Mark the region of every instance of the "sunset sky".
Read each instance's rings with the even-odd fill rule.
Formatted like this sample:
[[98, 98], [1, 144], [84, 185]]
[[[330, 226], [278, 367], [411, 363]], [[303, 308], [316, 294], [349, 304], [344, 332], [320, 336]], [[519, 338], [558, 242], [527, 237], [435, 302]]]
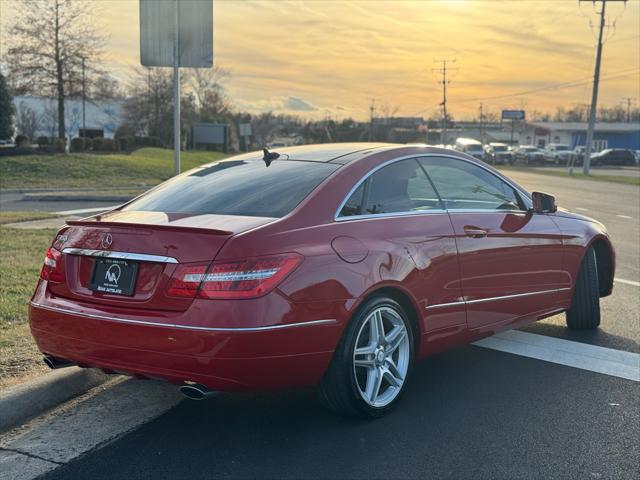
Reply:
[[[574, 0], [542, 0], [494, 1], [472, 0], [440, 1], [431, 0], [387, 2], [383, 1], [214, 1], [214, 62], [232, 73], [226, 84], [228, 95], [237, 108], [253, 112], [267, 111], [297, 113], [310, 118], [351, 116], [358, 119], [368, 118], [371, 99], [402, 116], [430, 116], [437, 112], [441, 97], [435, 59], [456, 58], [449, 91], [449, 109], [455, 118], [469, 118], [475, 115], [481, 101], [489, 111], [511, 108], [554, 112], [556, 107], [587, 103], [590, 98], [597, 30], [596, 6]], [[640, 1], [633, 1], [607, 4], [609, 27], [604, 52], [600, 104], [620, 104], [623, 97], [634, 97], [640, 102]], [[134, 0], [100, 0], [101, 24], [109, 36], [107, 62], [109, 70], [120, 79], [126, 79], [139, 60], [138, 2]], [[547, 89], [519, 96], [507, 96], [569, 82], [583, 82], [570, 88]], [[5, 6], [2, 10], [2, 26], [6, 31], [15, 13]]]

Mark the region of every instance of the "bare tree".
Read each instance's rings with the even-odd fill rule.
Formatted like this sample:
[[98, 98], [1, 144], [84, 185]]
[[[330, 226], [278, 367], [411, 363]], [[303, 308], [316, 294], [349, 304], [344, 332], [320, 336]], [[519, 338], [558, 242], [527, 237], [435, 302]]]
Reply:
[[104, 37], [95, 29], [92, 17], [96, 4], [83, 1], [61, 0], [33, 0], [29, 2], [20, 2], [16, 9], [17, 14], [13, 27], [9, 29], [7, 56], [7, 63], [17, 92], [21, 94], [28, 93], [50, 96], [57, 99], [57, 115], [58, 137], [65, 139], [65, 98], [79, 93], [82, 82], [82, 58], [85, 60], [86, 75], [90, 78], [98, 71], [98, 65], [103, 51]]
[[191, 69], [187, 74], [188, 89], [192, 91], [195, 98], [197, 112], [201, 121], [217, 121], [229, 115], [231, 111], [231, 107], [224, 91], [223, 82], [231, 75], [228, 71], [218, 66], [208, 69]]
[[18, 133], [24, 135], [31, 140], [34, 140], [34, 137], [40, 125], [40, 119], [37, 113], [26, 104], [23, 100], [19, 102], [16, 114], [16, 125]]
[[123, 98], [124, 94], [118, 81], [113, 77], [107, 74], [102, 74], [95, 79], [93, 83], [92, 89], [90, 94], [90, 98], [95, 101], [102, 101]]

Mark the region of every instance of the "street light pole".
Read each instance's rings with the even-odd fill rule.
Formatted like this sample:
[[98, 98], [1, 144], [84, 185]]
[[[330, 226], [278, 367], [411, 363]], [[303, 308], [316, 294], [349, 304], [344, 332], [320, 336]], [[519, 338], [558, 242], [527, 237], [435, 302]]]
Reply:
[[181, 170], [180, 163], [181, 129], [180, 112], [180, 82], [179, 67], [180, 63], [179, 54], [179, 9], [178, 0], [174, 0], [174, 31], [173, 54], [173, 66], [174, 122], [174, 175], [179, 175]]
[[[85, 113], [86, 93], [86, 89], [85, 66], [85, 59], [86, 58], [82, 57], [82, 126], [83, 130], [82, 135], [82, 139], [86, 138], [86, 117]], [[84, 141], [82, 147], [84, 150]]]

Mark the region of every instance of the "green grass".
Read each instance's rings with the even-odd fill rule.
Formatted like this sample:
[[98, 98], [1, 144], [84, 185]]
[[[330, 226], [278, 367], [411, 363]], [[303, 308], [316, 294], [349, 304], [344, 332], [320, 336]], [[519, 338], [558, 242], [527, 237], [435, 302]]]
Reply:
[[14, 229], [0, 226], [0, 386], [11, 383], [17, 378], [42, 370], [41, 357], [31, 337], [27, 324], [28, 302], [35, 288], [46, 249], [50, 244], [57, 230], [51, 229]]
[[[86, 153], [47, 155], [37, 155], [0, 157], [0, 188], [6, 189], [25, 188], [40, 188], [115, 187], [120, 189], [140, 185], [155, 185], [171, 177], [173, 172], [173, 150], [145, 148], [130, 154], [109, 154], [99, 155]], [[199, 152], [182, 152], [182, 172], [202, 164], [219, 160], [228, 155], [223, 153], [197, 151]]]
[[[0, 225], [12, 223], [36, 220], [40, 220], [53, 217], [56, 216], [48, 212], [30, 211], [6, 211], [4, 212], [0, 211]], [[0, 250], [0, 254], [4, 257], [5, 252]]]
[[569, 175], [565, 169], [554, 171], [550, 170], [513, 166], [498, 166], [499, 170], [524, 172], [545, 175], [568, 178], [572, 178], [581, 180], [594, 181], [608, 182], [631, 185], [640, 186], [640, 177], [631, 175], [627, 176], [619, 175], [602, 175], [597, 173], [590, 175], [585, 175], [576, 171], [575, 168], [573, 175]]

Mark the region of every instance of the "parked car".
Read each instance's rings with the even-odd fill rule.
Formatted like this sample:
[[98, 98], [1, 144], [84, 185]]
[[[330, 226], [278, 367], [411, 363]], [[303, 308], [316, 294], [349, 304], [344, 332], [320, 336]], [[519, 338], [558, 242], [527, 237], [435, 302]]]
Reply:
[[455, 150], [465, 153], [476, 158], [480, 160], [484, 160], [484, 150], [481, 142], [471, 138], [457, 138], [455, 144]]
[[617, 165], [636, 165], [636, 158], [632, 150], [624, 149], [606, 149], [591, 155], [591, 165], [594, 166]]
[[546, 146], [545, 153], [545, 161], [553, 163], [557, 165], [563, 164], [567, 164], [572, 158], [573, 152], [569, 146], [564, 144], [555, 143], [551, 143]]
[[367, 417], [381, 416], [396, 404], [406, 387], [415, 360], [565, 311], [569, 329], [594, 329], [600, 324], [599, 299], [612, 293], [616, 257], [605, 227], [597, 221], [556, 208], [554, 196], [538, 192], [531, 193], [487, 164], [462, 153], [431, 147], [364, 143], [288, 147], [279, 152], [253, 152], [195, 168], [169, 180], [113, 211], [70, 222], [57, 233], [47, 253], [29, 309], [31, 332], [51, 368], [76, 365], [177, 383], [188, 397], [201, 400], [213, 391], [249, 391], [316, 386], [323, 404], [339, 412]]
[[532, 145], [524, 145], [515, 149], [514, 156], [515, 161], [519, 161], [524, 163], [528, 165], [531, 164], [535, 164], [544, 163], [544, 152], [538, 148]]
[[514, 157], [510, 147], [507, 144], [495, 142], [497, 143], [490, 143], [484, 147], [484, 153], [485, 151], [484, 160], [491, 165], [500, 164], [504, 165], [508, 164], [510, 165], [514, 163]]

